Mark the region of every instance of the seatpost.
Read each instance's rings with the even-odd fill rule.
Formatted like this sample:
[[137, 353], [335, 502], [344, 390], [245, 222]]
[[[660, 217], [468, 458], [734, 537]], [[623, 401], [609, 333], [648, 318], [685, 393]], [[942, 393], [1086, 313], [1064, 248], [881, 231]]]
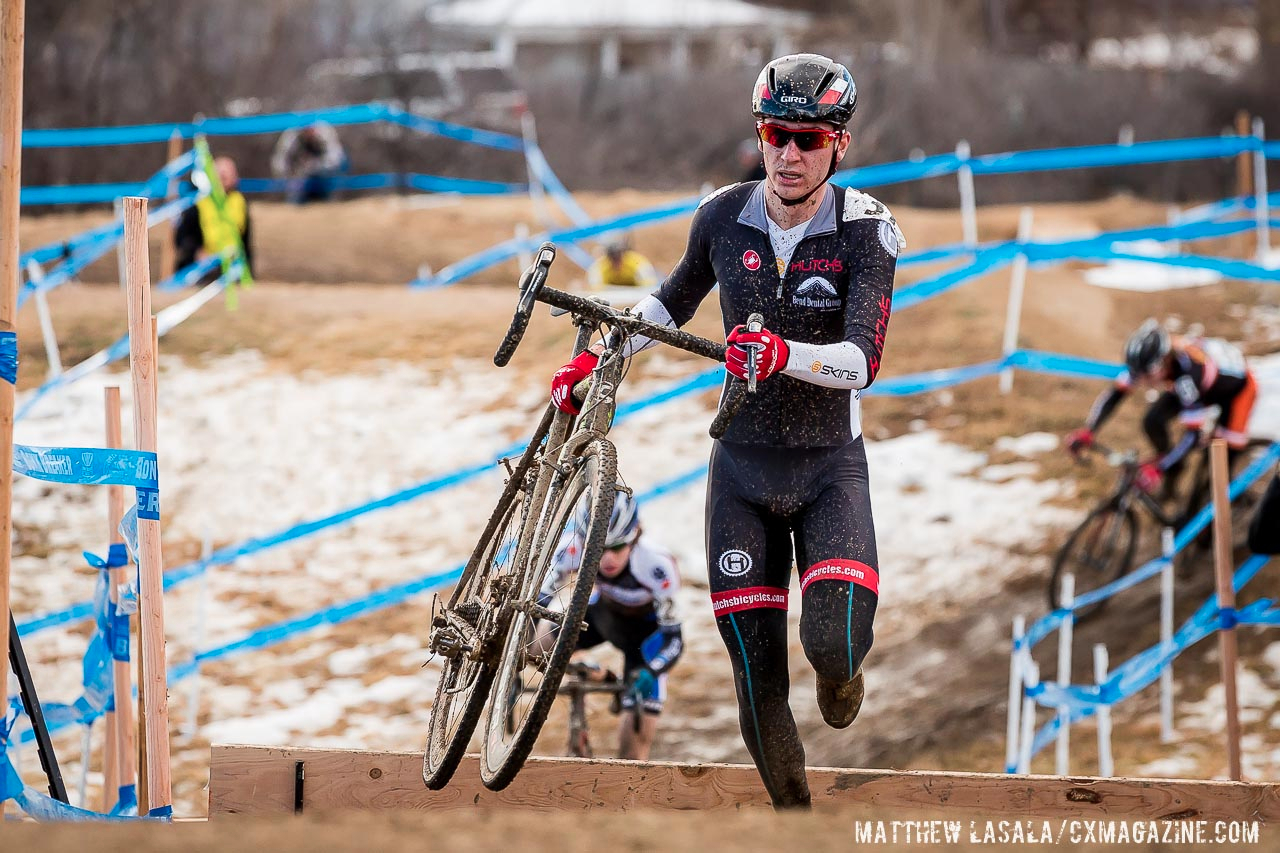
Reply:
[[[741, 344], [747, 352], [748, 359], [747, 386], [748, 393], [756, 393], [758, 356], [763, 345], [756, 343]], [[758, 333], [763, 330], [763, 316], [758, 313], [752, 313], [749, 317], [746, 326], [747, 332]]]

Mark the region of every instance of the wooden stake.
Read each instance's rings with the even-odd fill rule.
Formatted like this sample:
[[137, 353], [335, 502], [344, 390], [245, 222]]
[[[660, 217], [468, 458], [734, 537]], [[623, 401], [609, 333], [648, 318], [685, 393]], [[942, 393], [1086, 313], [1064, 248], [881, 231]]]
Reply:
[[[23, 56], [24, 46], [24, 0], [2, 0], [3, 8], [0, 14], [0, 331], [13, 331], [17, 307], [20, 173], [21, 155]], [[12, 521], [12, 471], [15, 386], [0, 380], [0, 626], [9, 624]], [[0, 694], [7, 694], [9, 644], [8, 629], [0, 630]]]
[[[149, 797], [147, 751], [146, 704], [144, 691], [139, 688], [136, 701], [136, 720], [137, 768], [141, 769], [137, 774], [137, 796], [140, 814], [145, 812]], [[139, 613], [132, 621], [136, 629], [133, 637], [134, 641], [132, 645], [136, 671], [135, 682], [140, 686], [145, 683], [145, 674], [144, 657], [142, 653], [142, 625]]]
[[[168, 225], [162, 229], [162, 236], [160, 258], [160, 278], [165, 281], [175, 273], [175, 245], [176, 219], [169, 221]], [[167, 152], [166, 165], [172, 162], [182, 154], [183, 140], [181, 133], [175, 129], [169, 139]], [[167, 185], [165, 200], [169, 201], [177, 197], [178, 183], [177, 179], [170, 179]]]
[[[1236, 164], [1236, 195], [1243, 197], [1252, 196], [1254, 192], [1253, 179], [1253, 160], [1251, 152], [1242, 152], [1237, 155]], [[1248, 137], [1252, 135], [1252, 120], [1248, 111], [1242, 109], [1237, 111], [1235, 121], [1237, 136]]]
[[[1235, 595], [1233, 585], [1233, 542], [1229, 496], [1229, 474], [1227, 444], [1223, 439], [1215, 439], [1211, 446], [1212, 475], [1214, 510], [1214, 549], [1218, 609], [1235, 611]], [[1230, 778], [1235, 781], [1241, 781], [1240, 728], [1236, 680], [1237, 660], [1237, 640], [1234, 627], [1219, 629], [1218, 635], [1227, 722], [1227, 742]]]
[[[137, 765], [135, 753], [135, 717], [133, 710], [131, 671], [128, 662], [112, 660], [116, 712], [115, 749], [118, 767], [118, 785], [136, 785]], [[120, 394], [120, 387], [112, 386], [105, 389], [105, 407], [107, 448], [123, 448]], [[108, 486], [108, 506], [109, 542], [113, 545], [123, 544], [124, 538], [119, 531], [119, 525], [125, 511], [125, 486]], [[111, 569], [110, 575], [110, 593], [112, 602], [119, 604], [119, 588], [127, 583], [129, 574], [127, 565]], [[108, 799], [114, 803], [118, 790], [109, 791]], [[140, 651], [135, 647], [134, 654], [140, 658]]]
[[[138, 557], [140, 566], [139, 615], [142, 638], [143, 679], [140, 688], [145, 698], [147, 804], [139, 803], [139, 812], [172, 807], [169, 744], [167, 682], [163, 603], [163, 570], [159, 520], [139, 517], [138, 522]], [[157, 448], [156, 351], [152, 319], [147, 233], [147, 199], [138, 197], [126, 197], [124, 203], [130, 343], [130, 361], [133, 386], [135, 438], [139, 450], [155, 452]]]

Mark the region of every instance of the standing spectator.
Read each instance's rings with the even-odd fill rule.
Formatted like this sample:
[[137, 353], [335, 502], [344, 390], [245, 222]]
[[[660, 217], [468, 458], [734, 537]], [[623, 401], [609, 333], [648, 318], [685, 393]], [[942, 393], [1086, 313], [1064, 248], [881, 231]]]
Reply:
[[279, 139], [272, 157], [272, 170], [276, 177], [287, 181], [286, 196], [291, 203], [298, 204], [327, 200], [336, 188], [337, 177], [347, 171], [348, 159], [334, 128], [326, 122], [320, 121], [304, 128], [285, 131]]
[[[207, 194], [181, 214], [174, 231], [176, 269], [183, 270], [199, 260], [214, 256], [224, 256], [235, 253], [238, 242], [243, 245], [245, 265], [252, 271], [251, 224], [247, 201], [238, 188], [239, 178], [237, 166], [232, 158], [222, 155], [213, 162], [225, 196], [220, 209], [212, 194]], [[219, 274], [215, 270], [207, 278], [211, 280]]]

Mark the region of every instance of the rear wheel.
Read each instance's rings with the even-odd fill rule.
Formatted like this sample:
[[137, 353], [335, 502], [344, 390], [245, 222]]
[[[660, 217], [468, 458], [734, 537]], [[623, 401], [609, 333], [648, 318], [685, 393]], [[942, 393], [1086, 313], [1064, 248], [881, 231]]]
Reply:
[[[1106, 505], [1094, 509], [1067, 539], [1056, 555], [1048, 589], [1049, 608], [1056, 610], [1061, 606], [1060, 594], [1062, 577], [1069, 573], [1074, 575], [1074, 593], [1076, 598], [1121, 577], [1131, 566], [1137, 542], [1137, 521], [1132, 509], [1122, 509], [1113, 505]], [[1075, 622], [1082, 622], [1098, 613], [1105, 605], [1105, 600], [1075, 610]]]
[[[571, 464], [573, 468], [549, 501], [530, 561], [526, 582], [505, 643], [486, 721], [481, 760], [481, 777], [487, 788], [500, 791], [511, 782], [530, 753], [555, 698], [579, 634], [602, 553], [615, 495], [616, 463], [614, 447], [603, 439], [591, 443]], [[575, 560], [574, 550], [582, 554], [576, 571], [560, 581], [547, 581], [555, 576], [559, 560]]]
[[430, 716], [424, 760], [423, 779], [428, 788], [440, 790], [448, 783], [463, 756], [479, 720], [497, 669], [497, 653], [503, 636], [498, 620], [506, 587], [519, 577], [515, 561], [528, 504], [526, 488], [509, 483], [476, 551], [476, 559], [453, 592], [445, 609], [434, 619], [429, 647], [444, 660]]

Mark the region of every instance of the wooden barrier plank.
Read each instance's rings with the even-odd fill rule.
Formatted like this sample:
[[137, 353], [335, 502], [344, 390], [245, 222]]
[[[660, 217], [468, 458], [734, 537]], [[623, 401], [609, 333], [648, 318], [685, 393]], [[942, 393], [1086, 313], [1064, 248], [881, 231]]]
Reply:
[[[430, 810], [488, 806], [518, 807], [547, 810], [720, 809], [770, 806], [753, 766], [533, 758], [507, 790], [494, 793], [481, 786], [477, 756], [466, 756], [448, 789], [436, 792], [427, 790], [421, 780], [422, 755], [417, 753], [216, 745], [212, 746], [209, 815], [277, 815], [295, 812], [297, 764], [303, 762], [302, 809], [308, 815], [357, 810]], [[1051, 818], [1102, 817], [1137, 819], [1241, 819], [1280, 824], [1280, 784], [1160, 779], [1024, 776], [1000, 774], [810, 768], [809, 777], [815, 805], [860, 806], [893, 813], [958, 811], [967, 815]]]

